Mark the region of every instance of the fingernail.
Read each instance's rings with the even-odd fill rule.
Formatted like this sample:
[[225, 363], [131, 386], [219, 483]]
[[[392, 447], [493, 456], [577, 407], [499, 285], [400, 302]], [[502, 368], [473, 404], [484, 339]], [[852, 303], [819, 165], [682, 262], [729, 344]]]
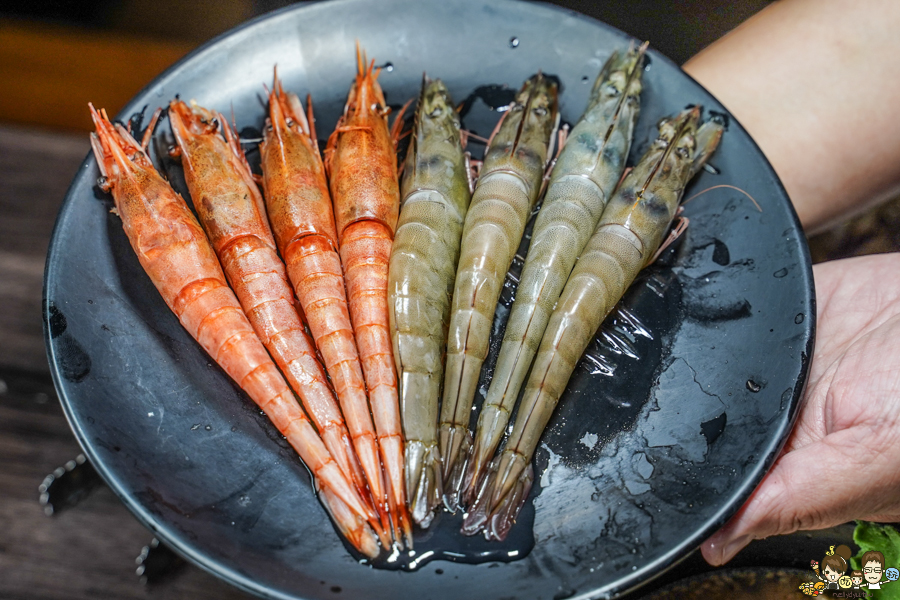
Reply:
[[726, 563], [730, 560], [751, 541], [751, 537], [749, 534], [745, 534], [734, 539], [727, 543], [723, 550], [722, 559], [722, 564]]

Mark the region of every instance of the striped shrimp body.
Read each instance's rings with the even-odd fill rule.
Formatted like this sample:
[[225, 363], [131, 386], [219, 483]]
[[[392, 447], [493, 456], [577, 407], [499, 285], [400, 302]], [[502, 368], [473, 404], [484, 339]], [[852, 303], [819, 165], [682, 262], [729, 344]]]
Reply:
[[[350, 540], [357, 549], [373, 557], [378, 540], [366, 523], [377, 520], [375, 515], [335, 462], [254, 331], [227, 282], [214, 251], [199, 224], [183, 200], [156, 171], [141, 147], [122, 126], [113, 126], [106, 116], [91, 108], [96, 131], [90, 140], [101, 170], [101, 186], [112, 194], [126, 234], [142, 266], [168, 305], [188, 332], [269, 417], [278, 430], [285, 436], [315, 476], [318, 488], [331, 490], [322, 500], [335, 504], [327, 509], [340, 519], [339, 528], [354, 533]], [[148, 128], [145, 145], [151, 134]]]
[[471, 410], [482, 365], [487, 355], [493, 318], [505, 277], [522, 238], [525, 226], [537, 201], [548, 156], [549, 143], [558, 122], [556, 83], [539, 74], [528, 79], [506, 112], [487, 150], [479, 179], [466, 218], [452, 300], [439, 435], [443, 463], [444, 497], [447, 507], [454, 511], [458, 506], [458, 491], [471, 445], [469, 426]]
[[[317, 144], [311, 112], [308, 118], [295, 94], [287, 93], [276, 76], [269, 98], [269, 115], [261, 149], [261, 161], [268, 213], [278, 247], [286, 262], [288, 274], [309, 324], [313, 337], [333, 383], [364, 476], [357, 471], [354, 476], [356, 481], [366, 480], [387, 537], [390, 533], [389, 511], [384, 501], [385, 489], [375, 429], [370, 413], [362, 370], [353, 334], [337, 243], [337, 237], [325, 170]], [[383, 537], [387, 547], [391, 544]]]
[[717, 146], [723, 130], [721, 123], [711, 120], [698, 129], [700, 109], [692, 108], [661, 122], [659, 136], [617, 189], [571, 274], [546, 329], [527, 382], [514, 427], [501, 454], [492, 462], [489, 474], [464, 522], [463, 532], [471, 535], [483, 528], [489, 539], [504, 539], [527, 495], [533, 476], [530, 464], [540, 437], [576, 365], [604, 319], [642, 268], [651, 262], [674, 216], [687, 183]]
[[443, 361], [452, 292], [463, 224], [470, 199], [466, 160], [460, 140], [460, 123], [447, 89], [440, 80], [424, 80], [416, 116], [416, 123], [405, 166], [401, 190], [403, 200], [391, 255], [388, 285], [388, 303], [394, 356], [398, 374], [401, 415], [405, 437], [406, 483], [412, 519], [423, 527], [428, 527], [442, 498], [441, 464], [437, 438], [438, 409], [443, 372]]
[[639, 111], [643, 54], [646, 46], [623, 54], [614, 53], [602, 69], [594, 85], [586, 111], [572, 131], [556, 163], [534, 230], [491, 383], [479, 417], [473, 452], [463, 482], [463, 499], [468, 504], [473, 503], [477, 486], [505, 431], [510, 415], [557, 300], [578, 257], [591, 235], [624, 169]]
[[395, 368], [390, 333], [387, 301], [388, 269], [393, 236], [398, 220], [400, 198], [395, 144], [387, 124], [388, 109], [377, 79], [379, 71], [357, 50], [357, 75], [350, 91], [343, 115], [328, 142], [326, 163], [333, 200], [340, 256], [344, 272], [351, 320], [366, 384], [385, 476], [385, 490], [397, 541], [402, 537], [412, 547], [412, 525], [406, 505], [404, 466], [404, 448]]

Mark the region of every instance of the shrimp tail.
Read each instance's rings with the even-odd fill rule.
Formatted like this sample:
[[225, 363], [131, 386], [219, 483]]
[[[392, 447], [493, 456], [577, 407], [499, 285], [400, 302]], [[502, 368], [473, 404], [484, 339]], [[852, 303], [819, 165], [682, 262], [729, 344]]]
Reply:
[[498, 498], [492, 496], [488, 491], [496, 486], [500, 471], [504, 466], [508, 469], [511, 465], [503, 465], [499, 458], [491, 462], [477, 491], [475, 500], [466, 515], [460, 532], [471, 537], [482, 530], [486, 539], [497, 541], [505, 540], [529, 494], [534, 482], [534, 467], [529, 463], [514, 477], [505, 477], [509, 484], [505, 487], [507, 491]]
[[343, 502], [328, 489], [321, 489], [319, 493], [320, 499], [331, 517], [332, 521], [338, 529], [341, 534], [358, 552], [371, 559], [378, 556], [381, 549], [378, 542], [378, 537], [369, 526], [365, 520], [361, 519], [350, 510], [347, 505]]

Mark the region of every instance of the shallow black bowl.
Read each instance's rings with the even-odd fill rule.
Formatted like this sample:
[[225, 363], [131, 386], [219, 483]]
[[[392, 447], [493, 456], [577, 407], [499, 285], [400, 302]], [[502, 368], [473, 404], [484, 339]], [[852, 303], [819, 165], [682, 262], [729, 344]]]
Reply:
[[[439, 560], [408, 574], [358, 565], [337, 538], [314, 496], [307, 471], [270, 424], [179, 325], [141, 269], [106, 196], [96, 189], [97, 163], [89, 157], [73, 183], [55, 229], [45, 272], [45, 338], [57, 388], [71, 426], [93, 464], [135, 515], [184, 557], [245, 590], [270, 598], [447, 598], [583, 598], [617, 594], [645, 582], [687, 554], [737, 510], [769, 467], [789, 431], [803, 388], [812, 347], [815, 313], [809, 257], [797, 219], [774, 172], [746, 132], [733, 119], [712, 162], [720, 174], [705, 172], [688, 188], [687, 196], [721, 183], [743, 189], [760, 202], [762, 213], [738, 191], [719, 187], [687, 205], [691, 226], [680, 244], [642, 274], [579, 367], [536, 456], [537, 484], [518, 524], [515, 544], [500, 547], [507, 558], [519, 548], [518, 560], [474, 565]], [[608, 54], [631, 43], [629, 36], [582, 16], [546, 6], [506, 1], [421, 3], [410, 0], [344, 0], [298, 7], [255, 20], [203, 47], [153, 82], [122, 112], [122, 119], [164, 105], [176, 95], [234, 115], [248, 137], [264, 123], [263, 89], [276, 62], [287, 89], [313, 93], [322, 137], [335, 124], [353, 75], [356, 39], [385, 67], [380, 78], [391, 104], [416, 95], [423, 71], [445, 80], [456, 100], [468, 98], [464, 125], [483, 136], [490, 132], [510, 91], [538, 69], [560, 78], [562, 118], [573, 123], [584, 109], [590, 85]], [[632, 162], [645, 148], [659, 118], [695, 103], [727, 115], [726, 110], [671, 62], [650, 49]], [[158, 163], [180, 187], [180, 167], [162, 159]], [[423, 535], [417, 548], [421, 560], [437, 544]], [[154, 145], [164, 149], [165, 124]], [[454, 523], [446, 517], [441, 526], [445, 534]], [[475, 539], [474, 548], [495, 548]], [[439, 543], [458, 544], [452, 534]]]

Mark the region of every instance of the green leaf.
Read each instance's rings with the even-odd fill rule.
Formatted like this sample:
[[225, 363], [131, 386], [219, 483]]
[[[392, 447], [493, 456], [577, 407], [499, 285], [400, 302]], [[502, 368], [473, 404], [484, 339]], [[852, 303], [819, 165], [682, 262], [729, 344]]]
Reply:
[[[857, 521], [853, 537], [856, 544], [860, 547], [860, 551], [856, 556], [851, 558], [851, 564], [854, 570], [861, 570], [860, 559], [865, 552], [875, 550], [882, 552], [885, 558], [885, 568], [900, 568], [900, 533], [890, 525], [881, 525], [874, 523], [862, 521]], [[872, 590], [872, 599], [877, 600], [900, 600], [900, 580], [891, 582], [882, 576], [882, 590]]]

